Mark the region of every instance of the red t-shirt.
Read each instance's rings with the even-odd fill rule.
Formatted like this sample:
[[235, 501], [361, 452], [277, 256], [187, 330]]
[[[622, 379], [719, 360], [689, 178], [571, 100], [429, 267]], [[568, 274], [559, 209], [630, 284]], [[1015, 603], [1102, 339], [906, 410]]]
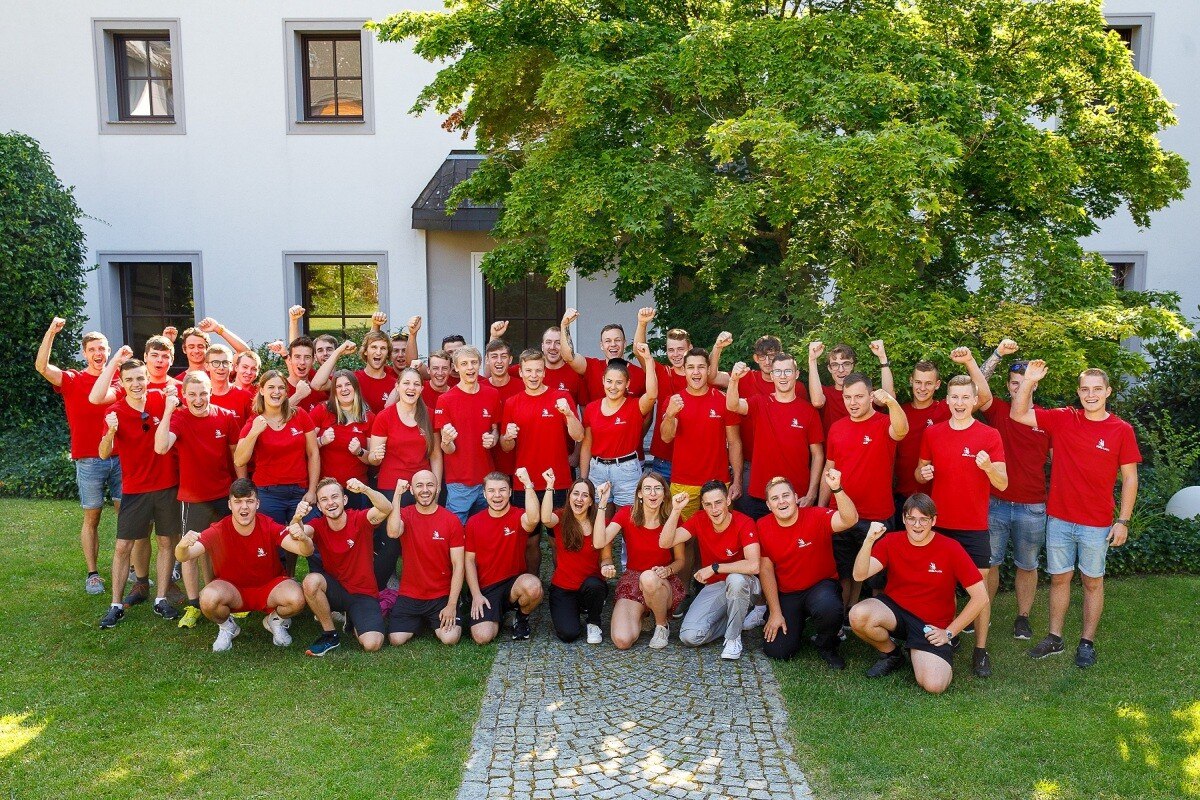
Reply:
[[323, 565], [323, 570], [335, 579], [351, 594], [377, 596], [378, 590], [374, 574], [373, 534], [374, 528], [368, 520], [368, 511], [364, 509], [346, 509], [344, 513], [345, 523], [340, 530], [333, 530], [327, 518], [321, 516], [308, 523], [313, 529], [313, 539]]
[[531, 476], [541, 476], [546, 469], [553, 469], [555, 473], [555, 489], [568, 489], [572, 482], [572, 472], [570, 468], [566, 420], [555, 406], [559, 399], [565, 399], [571, 404], [571, 396], [567, 393], [551, 389], [534, 396], [524, 392], [510, 398], [505, 402], [499, 431], [502, 436], [509, 423], [516, 423], [519, 429], [515, 447], [515, 468], [525, 467]]
[[556, 368], [551, 368], [547, 363], [543, 383], [553, 392], [566, 392], [572, 399], [572, 408], [576, 407], [586, 400], [583, 376], [576, 373], [572, 367], [565, 362]]
[[500, 447], [498, 443], [491, 449], [483, 448], [482, 435], [499, 426], [502, 410], [499, 392], [486, 383], [479, 383], [477, 393], [470, 394], [462, 390], [460, 384], [443, 394], [433, 415], [433, 426], [439, 436], [446, 424], [452, 424], [458, 435], [455, 440], [455, 452], [443, 455], [445, 482], [479, 486], [487, 474], [494, 469], [492, 452]]
[[71, 451], [71, 459], [98, 458], [98, 446], [106, 431], [107, 427], [104, 421], [108, 408], [103, 405], [95, 405], [89, 402], [88, 397], [98, 377], [87, 372], [71, 369], [63, 369], [61, 385], [55, 387], [55, 391], [62, 395], [67, 420], [70, 431]]
[[263, 586], [278, 578], [286, 577], [278, 551], [283, 539], [288, 535], [287, 529], [264, 514], [258, 513], [251, 533], [243, 536], [236, 530], [232, 517], [226, 517], [214, 523], [200, 534], [199, 540], [210, 557], [215, 578], [226, 581], [241, 589]]
[[[296, 405], [296, 407], [307, 412], [320, 405], [326, 402], [328, 398], [328, 392], [324, 391], [310, 390], [310, 393]], [[296, 388], [289, 380], [285, 380], [286, 390], [289, 398], [295, 394]], [[306, 380], [311, 380], [313, 374], [310, 374]]]
[[441, 398], [452, 388], [452, 384], [448, 381], [446, 389], [440, 392], [435, 389], [430, 382], [426, 381], [422, 387], [421, 397], [424, 402], [431, 417], [434, 413]]
[[1053, 455], [1047, 513], [1065, 521], [1093, 527], [1112, 525], [1115, 505], [1113, 486], [1122, 465], [1140, 463], [1142, 459], [1133, 429], [1129, 423], [1111, 413], [1102, 421], [1087, 420], [1082, 410], [1074, 408], [1040, 409], [1035, 412], [1038, 426], [1049, 434]]
[[147, 394], [144, 413], [134, 409], [122, 398], [103, 411], [115, 411], [118, 419], [118, 428], [114, 439], [119, 454], [122, 476], [122, 491], [128, 495], [162, 490], [177, 486], [179, 479], [178, 457], [174, 449], [163, 455], [155, 454], [154, 445], [155, 433], [163, 413], [164, 403], [162, 394]]
[[[588, 401], [595, 401], [605, 397], [603, 379], [606, 372], [608, 363], [607, 359], [599, 359], [591, 357], [586, 357], [586, 368], [583, 377], [585, 394]], [[626, 391], [627, 396], [637, 398], [645, 394], [646, 388], [645, 370], [631, 361], [628, 365], [629, 379]]]
[[[255, 483], [260, 486], [295, 485], [308, 488], [308, 473], [306, 443], [306, 434], [316, 427], [305, 410], [296, 410], [290, 420], [277, 431], [269, 423], [257, 439], [253, 453]], [[240, 438], [245, 438], [249, 433], [253, 423], [253, 418], [245, 423], [240, 433]]]
[[[496, 470], [508, 475], [512, 475], [516, 468], [516, 450], [505, 452], [498, 443], [491, 452]], [[489, 385], [496, 389], [499, 395], [502, 416], [504, 406], [509, 398], [524, 392], [523, 382], [518, 378], [510, 377], [509, 381], [502, 386], [495, 386], [489, 377]], [[498, 434], [503, 434], [503, 428], [499, 428]]]
[[730, 466], [725, 427], [739, 425], [741, 416], [727, 410], [725, 393], [710, 386], [704, 393], [698, 396], [685, 391], [680, 393], [684, 404], [678, 415], [672, 460], [672, 483], [699, 486], [710, 480], [730, 481]]
[[509, 510], [500, 517], [492, 516], [490, 508], [477, 513], [468, 519], [465, 536], [465, 548], [468, 553], [475, 553], [479, 585], [482, 589], [524, 573], [527, 569], [525, 550], [529, 534], [522, 526], [523, 510], [511, 505]]
[[[1046, 464], [1050, 447], [1050, 438], [1043, 429], [1028, 426], [1011, 419], [1011, 403], [999, 398], [994, 398], [990, 406], [983, 412], [987, 422], [997, 430], [1005, 447], [1007, 471], [1009, 480], [1008, 487], [1002, 492], [992, 487], [991, 495], [1014, 503], [1029, 504], [1045, 503], [1047, 498]], [[1045, 411], [1040, 407], [1034, 405], [1035, 412]]]
[[375, 378], [368, 375], [364, 369], [359, 369], [354, 373], [359, 383], [360, 390], [364, 400], [374, 414], [379, 414], [384, 409], [387, 398], [395, 387], [397, 380], [395, 373], [385, 367], [383, 378]]
[[810, 446], [824, 442], [824, 434], [819, 415], [809, 402], [798, 397], [787, 403], [778, 401], [773, 393], [747, 398], [748, 412], [742, 425], [743, 437], [747, 434], [747, 422], [751, 422], [757, 455], [752, 463], [748, 493], [755, 498], [764, 499], [766, 482], [777, 476], [787, 477], [801, 496], [807, 493], [811, 475]]
[[252, 410], [254, 395], [244, 390], [230, 384], [228, 391], [222, 395], [210, 394], [210, 400], [211, 404], [230, 411], [235, 415], [239, 428], [254, 415]]
[[[752, 397], [767, 396], [773, 396], [775, 389], [773, 382], [770, 378], [763, 376], [761, 370], [754, 370], [741, 379], [738, 386], [740, 399], [749, 401]], [[756, 421], [751, 413], [741, 418], [741, 428], [744, 462], [752, 463], [752, 457], [755, 450], [755, 431]]]
[[671, 564], [674, 559], [673, 550], [659, 547], [660, 527], [650, 528], [636, 525], [632, 520], [632, 507], [621, 507], [615, 513], [610, 524], [617, 524], [621, 529], [625, 545], [627, 560], [626, 568], [630, 571], [637, 572]]
[[661, 423], [671, 396], [675, 394], [682, 394], [686, 392], [687, 381], [684, 375], [676, 373], [673, 367], [655, 362], [655, 367], [658, 386], [658, 396], [655, 409], [655, 419], [653, 427], [650, 452], [653, 457], [670, 462], [673, 457], [673, 443], [665, 443], [661, 437]]
[[[591, 536], [584, 536], [580, 549], [575, 551], [569, 550], [564, 545], [562, 533], [562, 521], [554, 531], [553, 537], [555, 556], [555, 567], [551, 582], [553, 586], [570, 591], [577, 591], [585, 579], [592, 577], [602, 578], [600, 570], [600, 551], [594, 548]], [[555, 512], [561, 520], [568, 514], [573, 513], [568, 509], [559, 509]]]
[[385, 437], [386, 443], [384, 458], [379, 466], [378, 484], [380, 491], [393, 492], [399, 479], [411, 482], [413, 475], [420, 470], [431, 469], [427, 441], [418, 425], [409, 426], [400, 419], [398, 409], [400, 405], [396, 404], [387, 408], [374, 419], [370, 435]]
[[988, 529], [988, 510], [991, 484], [986, 473], [976, 465], [975, 458], [980, 451], [986, 451], [994, 463], [1003, 463], [1005, 459], [1004, 447], [998, 432], [981, 422], [974, 421], [964, 430], [955, 430], [947, 420], [924, 431], [920, 452], [920, 460], [930, 460], [934, 468], [935, 482], [931, 496], [937, 508], [938, 523], [940, 527], [958, 530], [982, 531]]
[[798, 515], [792, 526], [781, 526], [773, 514], [757, 520], [757, 525], [762, 555], [771, 560], [778, 588], [782, 594], [807, 590], [822, 580], [838, 578], [832, 543], [834, 534], [831, 521], [837, 510], [829, 508], [804, 507], [798, 509]]
[[833, 385], [823, 385], [822, 388], [826, 401], [821, 410], [821, 414], [824, 428], [828, 432], [831, 428], [833, 423], [843, 418], [849, 417], [849, 413], [845, 405], [842, 391], [838, 389]]
[[886, 534], [872, 546], [872, 557], [879, 561], [887, 571], [885, 593], [900, 606], [925, 622], [943, 629], [954, 619], [956, 612], [955, 586], [960, 583], [965, 589], [982, 581], [981, 574], [959, 542], [934, 532], [930, 541], [923, 546], [912, 545], [904, 531]]
[[236, 479], [231, 450], [237, 443], [241, 427], [233, 411], [210, 404], [208, 412], [204, 417], [196, 417], [187, 408], [178, 408], [171, 414], [170, 431], [177, 437], [173, 449], [179, 455], [179, 476], [178, 499], [182, 502], [206, 502], [226, 497], [231, 483]]
[[[827, 429], [827, 457], [842, 474], [842, 484], [845, 491], [854, 502], [862, 519], [881, 520], [890, 518], [895, 513], [892, 491], [896, 444], [890, 435], [890, 417], [886, 414], [875, 411], [865, 421], [857, 422], [848, 416], [840, 419]], [[829, 507], [836, 507], [835, 499], [830, 496]]]
[[335, 413], [331, 413], [325, 404], [313, 410], [310, 416], [318, 432], [318, 440], [326, 429], [331, 428], [334, 432], [334, 441], [320, 447], [321, 477], [333, 477], [343, 485], [352, 477], [366, 483], [368, 472], [368, 465], [350, 451], [350, 442], [356, 438], [363, 449], [368, 448], [374, 415], [368, 410], [365, 421], [338, 425]]
[[[693, 515], [683, 526], [693, 537], [699, 546], [700, 567], [710, 566], [714, 563], [723, 564], [739, 561], [744, 558], [744, 548], [749, 545], [758, 543], [758, 536], [754, 520], [738, 511], [730, 511], [731, 519], [725, 530], [717, 533], [710, 515], [702, 511]], [[727, 575], [719, 572], [709, 582], [726, 580]]]
[[[451, 549], [464, 548], [466, 543], [464, 528], [457, 516], [440, 506], [430, 515], [421, 514], [414, 504], [400, 509], [404, 530], [400, 540], [402, 550], [403, 564], [400, 577], [399, 595], [419, 600], [430, 600], [448, 597], [451, 587], [452, 572]], [[522, 548], [526, 538], [521, 535]]]
[[606, 415], [603, 411], [604, 400], [594, 400], [585, 407], [582, 424], [591, 431], [591, 453], [593, 457], [606, 458], [617, 458], [637, 452], [643, 438], [643, 426], [644, 418], [641, 413], [638, 399], [628, 395], [614, 414]]
[[911, 402], [901, 405], [909, 424], [909, 433], [897, 444], [895, 468], [895, 485], [897, 493], [907, 496], [917, 493], [931, 494], [933, 482], [921, 484], [915, 480], [915, 471], [920, 455], [921, 443], [926, 429], [949, 419], [951, 415], [949, 409], [944, 400], [935, 400], [924, 409], [915, 409]]

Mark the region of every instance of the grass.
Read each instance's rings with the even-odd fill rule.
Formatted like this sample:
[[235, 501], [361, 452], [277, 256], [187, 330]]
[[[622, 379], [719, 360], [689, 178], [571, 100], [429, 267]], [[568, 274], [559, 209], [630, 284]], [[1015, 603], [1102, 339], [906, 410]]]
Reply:
[[[311, 616], [303, 615], [292, 626], [295, 643], [288, 649], [274, 648], [257, 614], [247, 619], [231, 653], [211, 653], [215, 627], [205, 621], [189, 632], [155, 617], [147, 604], [133, 609], [116, 629], [102, 632], [96, 627], [108, 599], [84, 595], [78, 542], [79, 506], [65, 502], [5, 500], [0, 501], [0, 605], [4, 618], [0, 643], [0, 798], [299, 797], [333, 796], [451, 798], [456, 792], [495, 649], [468, 644], [446, 649], [426, 635], [415, 643], [369, 655], [350, 643], [322, 659], [304, 657], [303, 648], [318, 632]], [[114, 515], [108, 511], [101, 530], [102, 563], [111, 557]]]
[[[970, 635], [956, 659], [955, 679], [947, 694], [935, 698], [918, 689], [908, 669], [874, 682], [863, 675], [875, 658], [860, 641], [843, 646], [849, 667], [844, 674], [830, 674], [809, 650], [791, 663], [777, 665], [800, 761], [818, 798], [885, 798], [892, 800], [959, 798], [1070, 800], [1089, 798], [1200, 798], [1200, 653], [1194, 620], [1200, 607], [1200, 577], [1162, 576], [1109, 581], [1106, 590], [1106, 607], [1097, 643], [1098, 665], [1085, 672], [1074, 666], [1073, 655], [1078, 638], [1080, 598], [1077, 588], [1066, 628], [1067, 654], [1036, 662], [1025, 657], [1029, 644], [1011, 639], [1014, 599], [1010, 593], [998, 597], [990, 643], [995, 675], [987, 680], [974, 679], [969, 670]], [[1033, 618], [1036, 640], [1046, 632], [1046, 591], [1040, 587]]]

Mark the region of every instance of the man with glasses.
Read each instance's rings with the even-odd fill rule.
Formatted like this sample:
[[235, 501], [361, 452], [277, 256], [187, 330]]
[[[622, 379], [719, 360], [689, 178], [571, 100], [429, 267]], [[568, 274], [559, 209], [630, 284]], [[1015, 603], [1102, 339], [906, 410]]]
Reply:
[[[827, 367], [833, 380], [833, 385], [825, 385], [821, 383], [818, 365], [819, 358], [825, 351], [825, 346], [821, 341], [810, 342], [808, 360], [808, 385], [810, 402], [821, 414], [825, 432], [829, 431], [833, 423], [849, 415], [843, 396], [846, 378], [855, 373], [856, 363], [856, 351], [848, 344], [838, 344], [828, 351]], [[881, 371], [880, 383], [883, 391], [890, 395], [895, 396], [893, 377], [883, 341], [874, 339], [869, 345], [872, 352], [878, 359]]]
[[205, 370], [211, 382], [211, 405], [231, 411], [236, 418], [239, 428], [250, 418], [253, 401], [253, 394], [234, 385], [229, 381], [233, 364], [233, 355], [228, 347], [218, 344], [210, 346], [205, 355]]
[[[854, 563], [853, 577], [860, 582], [887, 570], [883, 594], [856, 604], [850, 611], [850, 625], [856, 634], [881, 654], [866, 674], [871, 678], [883, 677], [904, 665], [902, 646], [908, 649], [917, 684], [930, 693], [941, 694], [952, 682], [953, 639], [990, 603], [982, 576], [960, 544], [936, 532], [937, 508], [927, 495], [917, 493], [906, 501], [901, 512], [905, 530], [889, 534], [884, 524], [873, 522]], [[956, 585], [964, 585], [970, 600], [956, 616]]]
[[[742, 377], [738, 392], [743, 399], [748, 400], [753, 397], [771, 395], [775, 389], [772, 373], [774, 359], [782, 350], [782, 344], [778, 337], [771, 335], [763, 335], [754, 343], [753, 358], [758, 370], [750, 370]], [[744, 487], [749, 485], [755, 441], [755, 416], [744, 414], [740, 425], [743, 444], [743, 470], [742, 483]], [[761, 502], [761, 496], [756, 496], [756, 503], [747, 492], [734, 503], [735, 508], [757, 519], [766, 514], [765, 504]], [[733, 342], [732, 335], [722, 334], [718, 339], [710, 356], [710, 370], [718, 364], [723, 350]], [[731, 373], [718, 372], [712, 382], [714, 386], [728, 391], [731, 380]]]

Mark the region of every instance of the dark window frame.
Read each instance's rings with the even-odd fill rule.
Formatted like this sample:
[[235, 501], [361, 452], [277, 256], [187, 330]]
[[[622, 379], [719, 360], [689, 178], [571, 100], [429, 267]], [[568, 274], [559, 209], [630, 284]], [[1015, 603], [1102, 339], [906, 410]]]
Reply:
[[[117, 120], [127, 122], [154, 121], [175, 122], [174, 105], [174, 53], [172, 49], [172, 70], [169, 78], [155, 78], [151, 76], [150, 65], [150, 42], [166, 42], [169, 48], [173, 48], [169, 31], [141, 31], [133, 33], [116, 33], [112, 34], [117, 96]], [[129, 106], [128, 84], [136, 80], [145, 80], [148, 85], [156, 82], [170, 84], [170, 92], [172, 104], [172, 112], [168, 114], [132, 115]], [[127, 71], [125, 47], [128, 42], [145, 42], [147, 76], [130, 76]], [[151, 90], [150, 95], [151, 113], [154, 109], [154, 96]]]
[[[156, 320], [154, 328], [158, 333], [169, 325], [174, 326], [181, 332], [195, 323], [195, 288], [192, 263], [185, 261], [165, 261], [115, 261], [118, 272], [122, 335], [125, 342], [135, 349], [135, 357], [141, 355], [137, 345], [144, 347], [144, 342], [135, 342], [133, 320], [144, 319]], [[157, 270], [157, 294], [161, 312], [139, 313], [133, 307], [135, 295], [133, 281], [136, 272], [144, 277], [152, 267]], [[173, 303], [169, 304], [166, 291], [165, 269], [178, 269], [185, 272], [188, 284], [191, 288], [191, 308], [176, 312], [168, 310]], [[181, 363], [183, 342], [180, 337], [175, 344], [176, 363]]]
[[[348, 321], [362, 322], [364, 327], [370, 327], [372, 320], [372, 314], [346, 314], [345, 267], [369, 267], [375, 270], [376, 282], [376, 306], [379, 306], [380, 283], [378, 262], [368, 261], [339, 262], [321, 261], [301, 261], [296, 264], [299, 269], [301, 305], [310, 311], [302, 319], [302, 332], [306, 335], [311, 334], [311, 320], [341, 320], [341, 330], [344, 337], [351, 328], [361, 327], [358, 325], [347, 325]], [[339, 283], [339, 298], [340, 314], [336, 316], [313, 314], [315, 307], [310, 286], [310, 271], [311, 267], [338, 267]]]
[[[358, 32], [332, 33], [311, 32], [300, 34], [300, 57], [302, 68], [301, 80], [303, 85], [302, 98], [303, 104], [302, 119], [307, 122], [338, 121], [361, 122], [365, 121], [365, 92], [366, 88], [362, 56], [361, 36]], [[315, 115], [311, 113], [312, 106], [311, 85], [313, 80], [332, 80], [334, 88], [334, 107], [339, 112], [332, 115]], [[337, 69], [337, 41], [352, 41], [360, 44], [358, 75], [339, 79]], [[309, 48], [312, 42], [332, 42], [332, 76], [311, 76]], [[341, 114], [338, 87], [339, 80], [357, 80], [359, 84], [360, 113], [356, 115]]]
[[[566, 291], [562, 288], [554, 290], [556, 297], [556, 307], [555, 316], [552, 321], [542, 317], [532, 317], [528, 314], [529, 304], [529, 281], [530, 275], [526, 275], [521, 282], [525, 314], [519, 318], [512, 315], [500, 316], [495, 313], [496, 291], [508, 291], [514, 288], [511, 284], [498, 290], [485, 280], [484, 291], [484, 326], [485, 332], [496, 319], [508, 319], [509, 329], [505, 337], [513, 352], [514, 363], [518, 363], [519, 357], [523, 349], [513, 335], [513, 326], [519, 323], [524, 333], [526, 347], [540, 350], [542, 334], [546, 328], [559, 324], [566, 309]], [[530, 331], [529, 324], [531, 320], [549, 322], [536, 331]]]

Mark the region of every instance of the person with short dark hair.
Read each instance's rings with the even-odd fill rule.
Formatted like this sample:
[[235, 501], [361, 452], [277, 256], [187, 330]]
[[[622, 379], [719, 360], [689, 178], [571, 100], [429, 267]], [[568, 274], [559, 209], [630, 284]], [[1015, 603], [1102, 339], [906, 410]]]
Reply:
[[685, 491], [673, 496], [671, 514], [659, 533], [659, 544], [664, 550], [683, 544], [694, 538], [698, 545], [701, 566], [692, 577], [704, 586], [695, 597], [682, 621], [679, 634], [681, 643], [690, 646], [699, 646], [724, 636], [721, 659], [736, 660], [741, 658], [743, 622], [756, 599], [762, 596], [758, 578], [760, 551], [755, 523], [750, 517], [729, 508], [729, 491], [723, 481], [713, 480], [701, 486], [701, 506], [704, 513], [694, 514], [681, 528], [680, 515], [691, 499]]
[[[839, 344], [830, 349], [826, 357], [828, 370], [833, 381], [832, 385], [821, 384], [818, 362], [821, 355], [825, 353], [824, 342], [816, 341], [809, 344], [808, 365], [808, 385], [810, 403], [821, 413], [824, 426], [827, 433], [834, 423], [848, 415], [848, 409], [842, 397], [845, 384], [849, 376], [856, 373], [856, 351], [848, 344]], [[890, 395], [895, 396], [893, 377], [883, 340], [873, 340], [868, 347], [879, 361], [881, 376], [880, 381], [882, 390]]]
[[316, 345], [312, 339], [305, 336], [299, 336], [288, 343], [284, 359], [287, 370], [286, 386], [288, 395], [295, 407], [306, 412], [326, 401], [328, 396], [326, 392], [314, 390], [309, 382], [315, 374], [314, 368]]
[[499, 440], [498, 431], [502, 415], [500, 395], [493, 387], [479, 380], [481, 357], [476, 347], [463, 345], [452, 354], [460, 382], [441, 396], [433, 414], [433, 425], [443, 455], [444, 473], [447, 494], [445, 506], [465, 524], [468, 518], [486, 507], [483, 495], [483, 478], [494, 470], [493, 453]]
[[261, 357], [253, 349], [237, 354], [233, 359], [234, 385], [238, 388], [250, 394], [251, 402], [257, 391], [257, 380], [259, 371], [261, 367]]
[[942, 384], [940, 370], [932, 360], [921, 360], [914, 365], [909, 380], [911, 399], [901, 405], [909, 424], [909, 434], [896, 445], [894, 504], [897, 515], [907, 497], [920, 492], [928, 493], [932, 486], [922, 486], [914, 477], [924, 432], [927, 428], [950, 419], [950, 412], [944, 401], [935, 396]]
[[[953, 640], [989, 603], [985, 582], [960, 543], [936, 532], [937, 507], [926, 494], [911, 495], [902, 508], [904, 531], [889, 534], [884, 524], [873, 521], [854, 563], [853, 578], [862, 582], [886, 569], [886, 581], [882, 595], [859, 602], [850, 609], [850, 623], [854, 633], [881, 653], [878, 660], [867, 672], [868, 677], [884, 677], [904, 664], [903, 646], [908, 648], [917, 684], [927, 691], [938, 695], [947, 689], [953, 677]], [[956, 615], [956, 584], [964, 587], [970, 598], [962, 610]]]
[[568, 491], [566, 502], [562, 508], [554, 508], [553, 489], [556, 479], [553, 471], [548, 470], [542, 477], [546, 484], [541, 507], [541, 521], [553, 534], [555, 564], [550, 586], [549, 603], [551, 618], [556, 636], [565, 643], [575, 642], [584, 632], [580, 624], [581, 613], [585, 618], [586, 640], [590, 645], [602, 642], [601, 613], [609, 590], [605, 579], [615, 577], [616, 573], [610, 546], [598, 549], [593, 546], [597, 508], [607, 502], [610, 485], [605, 483], [598, 487], [588, 478], [577, 478]]
[[284, 573], [277, 551], [282, 549], [294, 555], [310, 556], [314, 545], [297, 521], [287, 527], [260, 513], [257, 487], [249, 479], [239, 478], [230, 486], [229, 501], [231, 515], [215, 522], [202, 532], [189, 530], [175, 548], [175, 558], [184, 563], [206, 554], [211, 558], [214, 578], [201, 592], [200, 603], [204, 616], [218, 625], [218, 635], [212, 647], [214, 652], [228, 651], [241, 630], [231, 615], [236, 612], [253, 611], [264, 613], [263, 626], [271, 633], [273, 644], [282, 647], [290, 646], [292, 640], [288, 629], [291, 618], [306, 608], [303, 590], [299, 584]]
[[438, 350], [428, 356], [428, 365], [425, 371], [428, 375], [422, 390], [422, 398], [431, 414], [435, 413], [440, 398], [446, 394], [458, 380], [454, 372], [452, 357], [448, 351]]
[[181, 335], [183, 342], [182, 349], [186, 359], [186, 364], [181, 368], [179, 375], [190, 371], [203, 371], [205, 367], [205, 355], [211, 343], [208, 333], [197, 327], [189, 327], [184, 330]]
[[[320, 657], [340, 645], [341, 639], [334, 625], [332, 611], [345, 613], [348, 628], [352, 630], [365, 651], [377, 651], [382, 647], [386, 628], [379, 601], [373, 566], [373, 535], [375, 526], [385, 522], [393, 508], [386, 497], [356, 478], [349, 478], [345, 488], [334, 478], [323, 478], [317, 486], [317, 506], [321, 515], [305, 525], [302, 521], [312, 509], [304, 502], [299, 503], [293, 520], [321, 553], [319, 568], [305, 576], [302, 585], [305, 599], [323, 631], [306, 651], [307, 655]], [[353, 509], [348, 507], [347, 492], [366, 497], [370, 504], [369, 509]]]
[[[617, 323], [608, 323], [600, 331], [600, 349], [605, 358], [586, 357], [573, 349], [570, 335], [563, 338], [562, 357], [574, 371], [582, 377], [584, 398], [589, 403], [605, 397], [605, 377], [609, 364], [618, 361], [626, 365], [628, 372], [626, 391], [629, 396], [636, 398], [644, 393], [646, 385], [646, 371], [626, 358], [626, 339], [624, 327]], [[563, 330], [568, 332], [568, 327], [564, 325]]]
[[210, 379], [211, 389], [210, 403], [215, 406], [231, 411], [237, 420], [239, 427], [250, 417], [253, 403], [253, 393], [243, 390], [230, 381], [235, 357], [229, 348], [221, 344], [213, 344], [205, 351], [204, 370]]
[[[485, 347], [484, 356], [488, 375], [487, 383], [498, 392], [502, 411], [509, 398], [524, 391], [524, 383], [510, 372], [513, 359], [511, 347], [502, 338], [493, 338]], [[511, 476], [516, 468], [515, 460], [516, 456], [515, 450], [506, 452], [501, 446], [495, 446], [491, 450], [495, 470]]]
[[829, 466], [824, 472], [824, 479], [835, 499], [836, 508], [799, 506], [799, 497], [788, 478], [779, 475], [766, 483], [765, 494], [772, 514], [757, 522], [761, 553], [759, 577], [769, 613], [764, 628], [764, 654], [771, 659], [787, 660], [799, 653], [807, 620], [812, 618], [815, 629], [814, 643], [820, 657], [834, 670], [844, 669], [845, 662], [838, 652], [839, 636], [844, 610], [833, 553], [833, 538], [858, 523], [858, 513], [852, 500], [841, 488], [841, 473]]
[[508, 476], [493, 472], [484, 478], [484, 493], [489, 507], [469, 519], [466, 528], [466, 579], [470, 592], [470, 618], [467, 623], [476, 644], [486, 644], [494, 640], [508, 611], [513, 610], [512, 640], [526, 640], [530, 638], [529, 616], [544, 598], [541, 582], [528, 568], [526, 560], [526, 542], [537, 530], [540, 523], [540, 508], [532, 480], [525, 467], [519, 467], [516, 474], [525, 487], [525, 509], [513, 506], [510, 501], [512, 491]]

